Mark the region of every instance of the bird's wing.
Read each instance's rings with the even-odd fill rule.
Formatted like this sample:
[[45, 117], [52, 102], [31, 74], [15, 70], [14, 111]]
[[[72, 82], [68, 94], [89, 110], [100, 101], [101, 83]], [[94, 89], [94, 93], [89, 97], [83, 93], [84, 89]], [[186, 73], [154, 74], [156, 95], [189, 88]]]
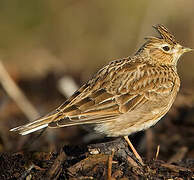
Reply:
[[[75, 92], [73, 96], [62, 105], [58, 108], [58, 112], [55, 117], [49, 125], [51, 127], [60, 127], [72, 125], [82, 124], [86, 124], [101, 123], [107, 121], [113, 121], [119, 116], [124, 113], [131, 111], [139, 107], [148, 101], [153, 99], [157, 99], [158, 95], [162, 96], [166, 94], [168, 96], [172, 90], [175, 81], [173, 78], [175, 72], [165, 69], [167, 67], [160, 67], [164, 69], [159, 69], [158, 69], [151, 65], [145, 64], [141, 62], [136, 61], [122, 60], [118, 60], [112, 62], [99, 71], [96, 75], [76, 92]], [[172, 73], [168, 74], [165, 73]]]
[[[82, 124], [86, 124], [101, 123], [105, 121], [112, 121], [116, 119], [120, 115], [124, 112], [121, 109], [120, 104], [118, 98], [126, 93], [127, 89], [123, 90], [121, 93], [119, 87], [127, 85], [127, 79], [133, 81], [135, 77], [130, 75], [135, 72], [139, 64], [138, 63], [131, 65], [125, 65], [124, 60], [118, 60], [110, 63], [102, 69], [89, 81], [84, 85], [76, 92], [62, 105], [58, 108], [58, 112], [53, 120], [49, 125], [51, 127], [60, 127], [72, 125]], [[135, 95], [131, 94], [131, 109], [136, 105], [135, 101], [139, 101], [140, 97]]]

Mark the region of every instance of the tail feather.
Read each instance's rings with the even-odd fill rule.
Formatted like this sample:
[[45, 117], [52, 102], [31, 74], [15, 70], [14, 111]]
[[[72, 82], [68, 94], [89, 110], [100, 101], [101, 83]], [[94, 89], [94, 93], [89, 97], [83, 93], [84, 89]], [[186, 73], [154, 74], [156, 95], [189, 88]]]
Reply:
[[50, 122], [52, 122], [56, 115], [57, 114], [51, 114], [53, 115], [48, 115], [36, 120], [33, 122], [31, 122], [25, 125], [14, 128], [9, 131], [13, 131], [17, 132], [22, 135], [26, 135], [39, 130], [47, 127]]
[[43, 124], [43, 125], [32, 128], [30, 127], [24, 127], [27, 125], [24, 126], [20, 126], [12, 129], [9, 131], [17, 131], [20, 133], [18, 134], [25, 135], [26, 135], [39, 130], [47, 127], [49, 125], [47, 124]]

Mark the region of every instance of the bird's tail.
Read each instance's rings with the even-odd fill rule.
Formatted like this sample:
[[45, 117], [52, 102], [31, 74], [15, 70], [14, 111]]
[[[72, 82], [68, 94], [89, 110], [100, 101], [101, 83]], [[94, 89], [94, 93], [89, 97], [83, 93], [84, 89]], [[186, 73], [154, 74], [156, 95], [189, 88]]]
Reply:
[[47, 127], [49, 123], [53, 121], [55, 119], [56, 115], [57, 114], [53, 112], [53, 113], [38, 119], [25, 125], [20, 126], [12, 129], [9, 131], [13, 131], [17, 132], [22, 135], [26, 135], [39, 130]]

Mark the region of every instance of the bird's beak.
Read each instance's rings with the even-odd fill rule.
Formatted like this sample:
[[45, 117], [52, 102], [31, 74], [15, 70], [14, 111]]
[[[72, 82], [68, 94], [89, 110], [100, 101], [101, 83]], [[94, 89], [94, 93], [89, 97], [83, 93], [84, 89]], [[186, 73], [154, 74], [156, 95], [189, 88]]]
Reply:
[[182, 53], [193, 51], [194, 51], [194, 49], [189, 48], [185, 47], [182, 47]]

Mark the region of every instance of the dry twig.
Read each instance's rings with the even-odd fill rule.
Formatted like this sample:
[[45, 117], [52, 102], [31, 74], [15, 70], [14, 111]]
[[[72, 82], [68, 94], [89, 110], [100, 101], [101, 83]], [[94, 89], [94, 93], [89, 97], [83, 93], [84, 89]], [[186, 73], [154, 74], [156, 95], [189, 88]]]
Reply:
[[53, 164], [49, 170], [48, 173], [48, 177], [46, 178], [51, 179], [53, 180], [58, 179], [59, 176], [62, 170], [62, 165], [66, 159], [67, 157], [64, 151], [63, 152], [63, 148], [62, 148], [59, 155], [58, 155]]
[[10, 76], [8, 72], [6, 70], [1, 60], [0, 61], [0, 82], [7, 93], [14, 101], [23, 112], [29, 120], [33, 120], [40, 116], [38, 112], [37, 112], [35, 108], [30, 102], [19, 87], [17, 85]]
[[111, 176], [112, 172], [112, 166], [114, 154], [115, 150], [113, 149], [112, 148], [112, 153], [113, 154], [109, 155], [108, 162], [108, 170], [107, 177], [108, 175], [107, 180], [112, 180], [112, 174]]
[[161, 165], [161, 166], [169, 169], [174, 172], [185, 171], [192, 171], [188, 168], [183, 167], [170, 164], [166, 163], [162, 164]]
[[180, 161], [184, 158], [186, 153], [188, 152], [188, 148], [186, 147], [182, 147], [178, 150], [179, 151], [175, 153], [177, 154], [175, 154], [169, 159], [168, 163], [170, 163]]
[[155, 157], [155, 159], [156, 161], [159, 155], [160, 149], [160, 144], [159, 146], [158, 144], [157, 149]]
[[99, 164], [100, 165], [105, 165], [107, 163], [109, 155], [108, 157], [108, 155], [98, 154], [96, 155], [92, 155], [88, 157], [83, 160], [82, 160], [74, 165], [68, 168], [68, 174], [71, 176], [76, 176], [77, 174], [77, 172], [82, 171], [88, 171], [86, 170], [91, 169], [95, 166]]

